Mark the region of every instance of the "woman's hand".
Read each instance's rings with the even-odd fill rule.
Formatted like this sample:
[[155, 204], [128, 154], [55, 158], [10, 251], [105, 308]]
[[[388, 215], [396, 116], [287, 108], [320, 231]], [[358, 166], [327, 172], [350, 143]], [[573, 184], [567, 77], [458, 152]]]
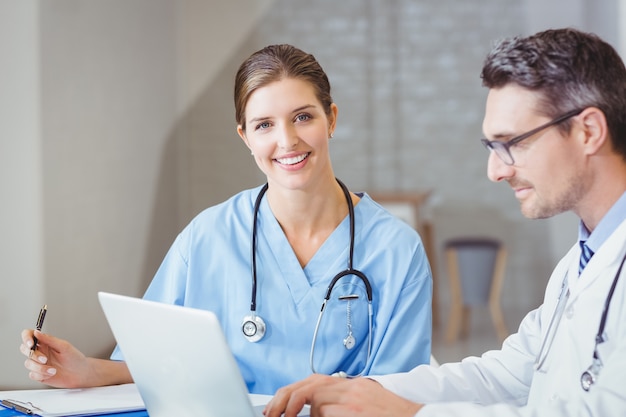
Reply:
[[[28, 358], [24, 364], [29, 373], [29, 378], [43, 383], [53, 387], [64, 388], [73, 388], [97, 386], [133, 382], [125, 363], [87, 357], [70, 343], [66, 341], [41, 332], [28, 329], [21, 332], [22, 343], [19, 350]], [[34, 343], [33, 336], [37, 337], [38, 342], [36, 350], [30, 350]]]

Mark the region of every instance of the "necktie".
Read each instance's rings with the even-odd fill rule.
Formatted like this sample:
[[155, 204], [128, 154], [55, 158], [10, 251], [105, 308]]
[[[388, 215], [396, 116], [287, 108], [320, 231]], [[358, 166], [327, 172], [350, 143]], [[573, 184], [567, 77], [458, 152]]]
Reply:
[[593, 255], [594, 253], [585, 243], [585, 241], [581, 241], [579, 242], [581, 249], [581, 254], [579, 264], [579, 276]]

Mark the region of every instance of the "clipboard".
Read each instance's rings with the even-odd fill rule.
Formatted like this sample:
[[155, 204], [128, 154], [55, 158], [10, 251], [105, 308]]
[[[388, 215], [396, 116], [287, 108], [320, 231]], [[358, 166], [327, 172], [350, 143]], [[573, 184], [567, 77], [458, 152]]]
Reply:
[[[127, 415], [145, 415], [145, 405], [134, 383], [118, 385], [80, 389], [50, 389], [34, 390], [0, 391], [0, 405], [8, 409], [27, 415], [43, 417], [79, 416], [94, 416], [110, 414], [133, 412]], [[134, 414], [138, 411], [143, 411], [144, 413]]]

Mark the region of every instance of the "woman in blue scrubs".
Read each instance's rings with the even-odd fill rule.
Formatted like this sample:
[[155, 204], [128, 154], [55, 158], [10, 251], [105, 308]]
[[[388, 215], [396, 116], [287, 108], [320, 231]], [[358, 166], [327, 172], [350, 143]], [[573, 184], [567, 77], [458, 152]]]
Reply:
[[[227, 339], [251, 393], [272, 394], [278, 388], [314, 373], [360, 375], [402, 372], [429, 361], [431, 342], [431, 273], [422, 242], [415, 230], [383, 209], [365, 193], [351, 193], [335, 177], [328, 148], [336, 126], [338, 107], [332, 100], [327, 76], [314, 57], [290, 45], [271, 45], [253, 54], [241, 65], [236, 77], [234, 98], [238, 133], [267, 179], [267, 185], [240, 192], [224, 202], [200, 213], [177, 237], [146, 292], [145, 299], [210, 310], [218, 315]], [[38, 347], [32, 356], [33, 330], [24, 330], [21, 351], [31, 359], [25, 362], [30, 378], [55, 387], [87, 387], [133, 381], [117, 348], [110, 360], [87, 358], [68, 342], [37, 331]], [[358, 272], [341, 275], [350, 266]], [[197, 352], [200, 359], [211, 351]], [[321, 303], [327, 299], [320, 320]]]

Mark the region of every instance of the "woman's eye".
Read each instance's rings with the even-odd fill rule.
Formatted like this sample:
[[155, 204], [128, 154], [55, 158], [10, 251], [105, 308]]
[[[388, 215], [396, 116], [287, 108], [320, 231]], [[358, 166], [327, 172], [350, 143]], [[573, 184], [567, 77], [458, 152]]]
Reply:
[[311, 119], [311, 116], [308, 114], [300, 114], [296, 116], [296, 121], [305, 121]]
[[270, 126], [269, 122], [263, 122], [256, 125], [255, 130], [264, 129], [266, 129], [270, 127]]

